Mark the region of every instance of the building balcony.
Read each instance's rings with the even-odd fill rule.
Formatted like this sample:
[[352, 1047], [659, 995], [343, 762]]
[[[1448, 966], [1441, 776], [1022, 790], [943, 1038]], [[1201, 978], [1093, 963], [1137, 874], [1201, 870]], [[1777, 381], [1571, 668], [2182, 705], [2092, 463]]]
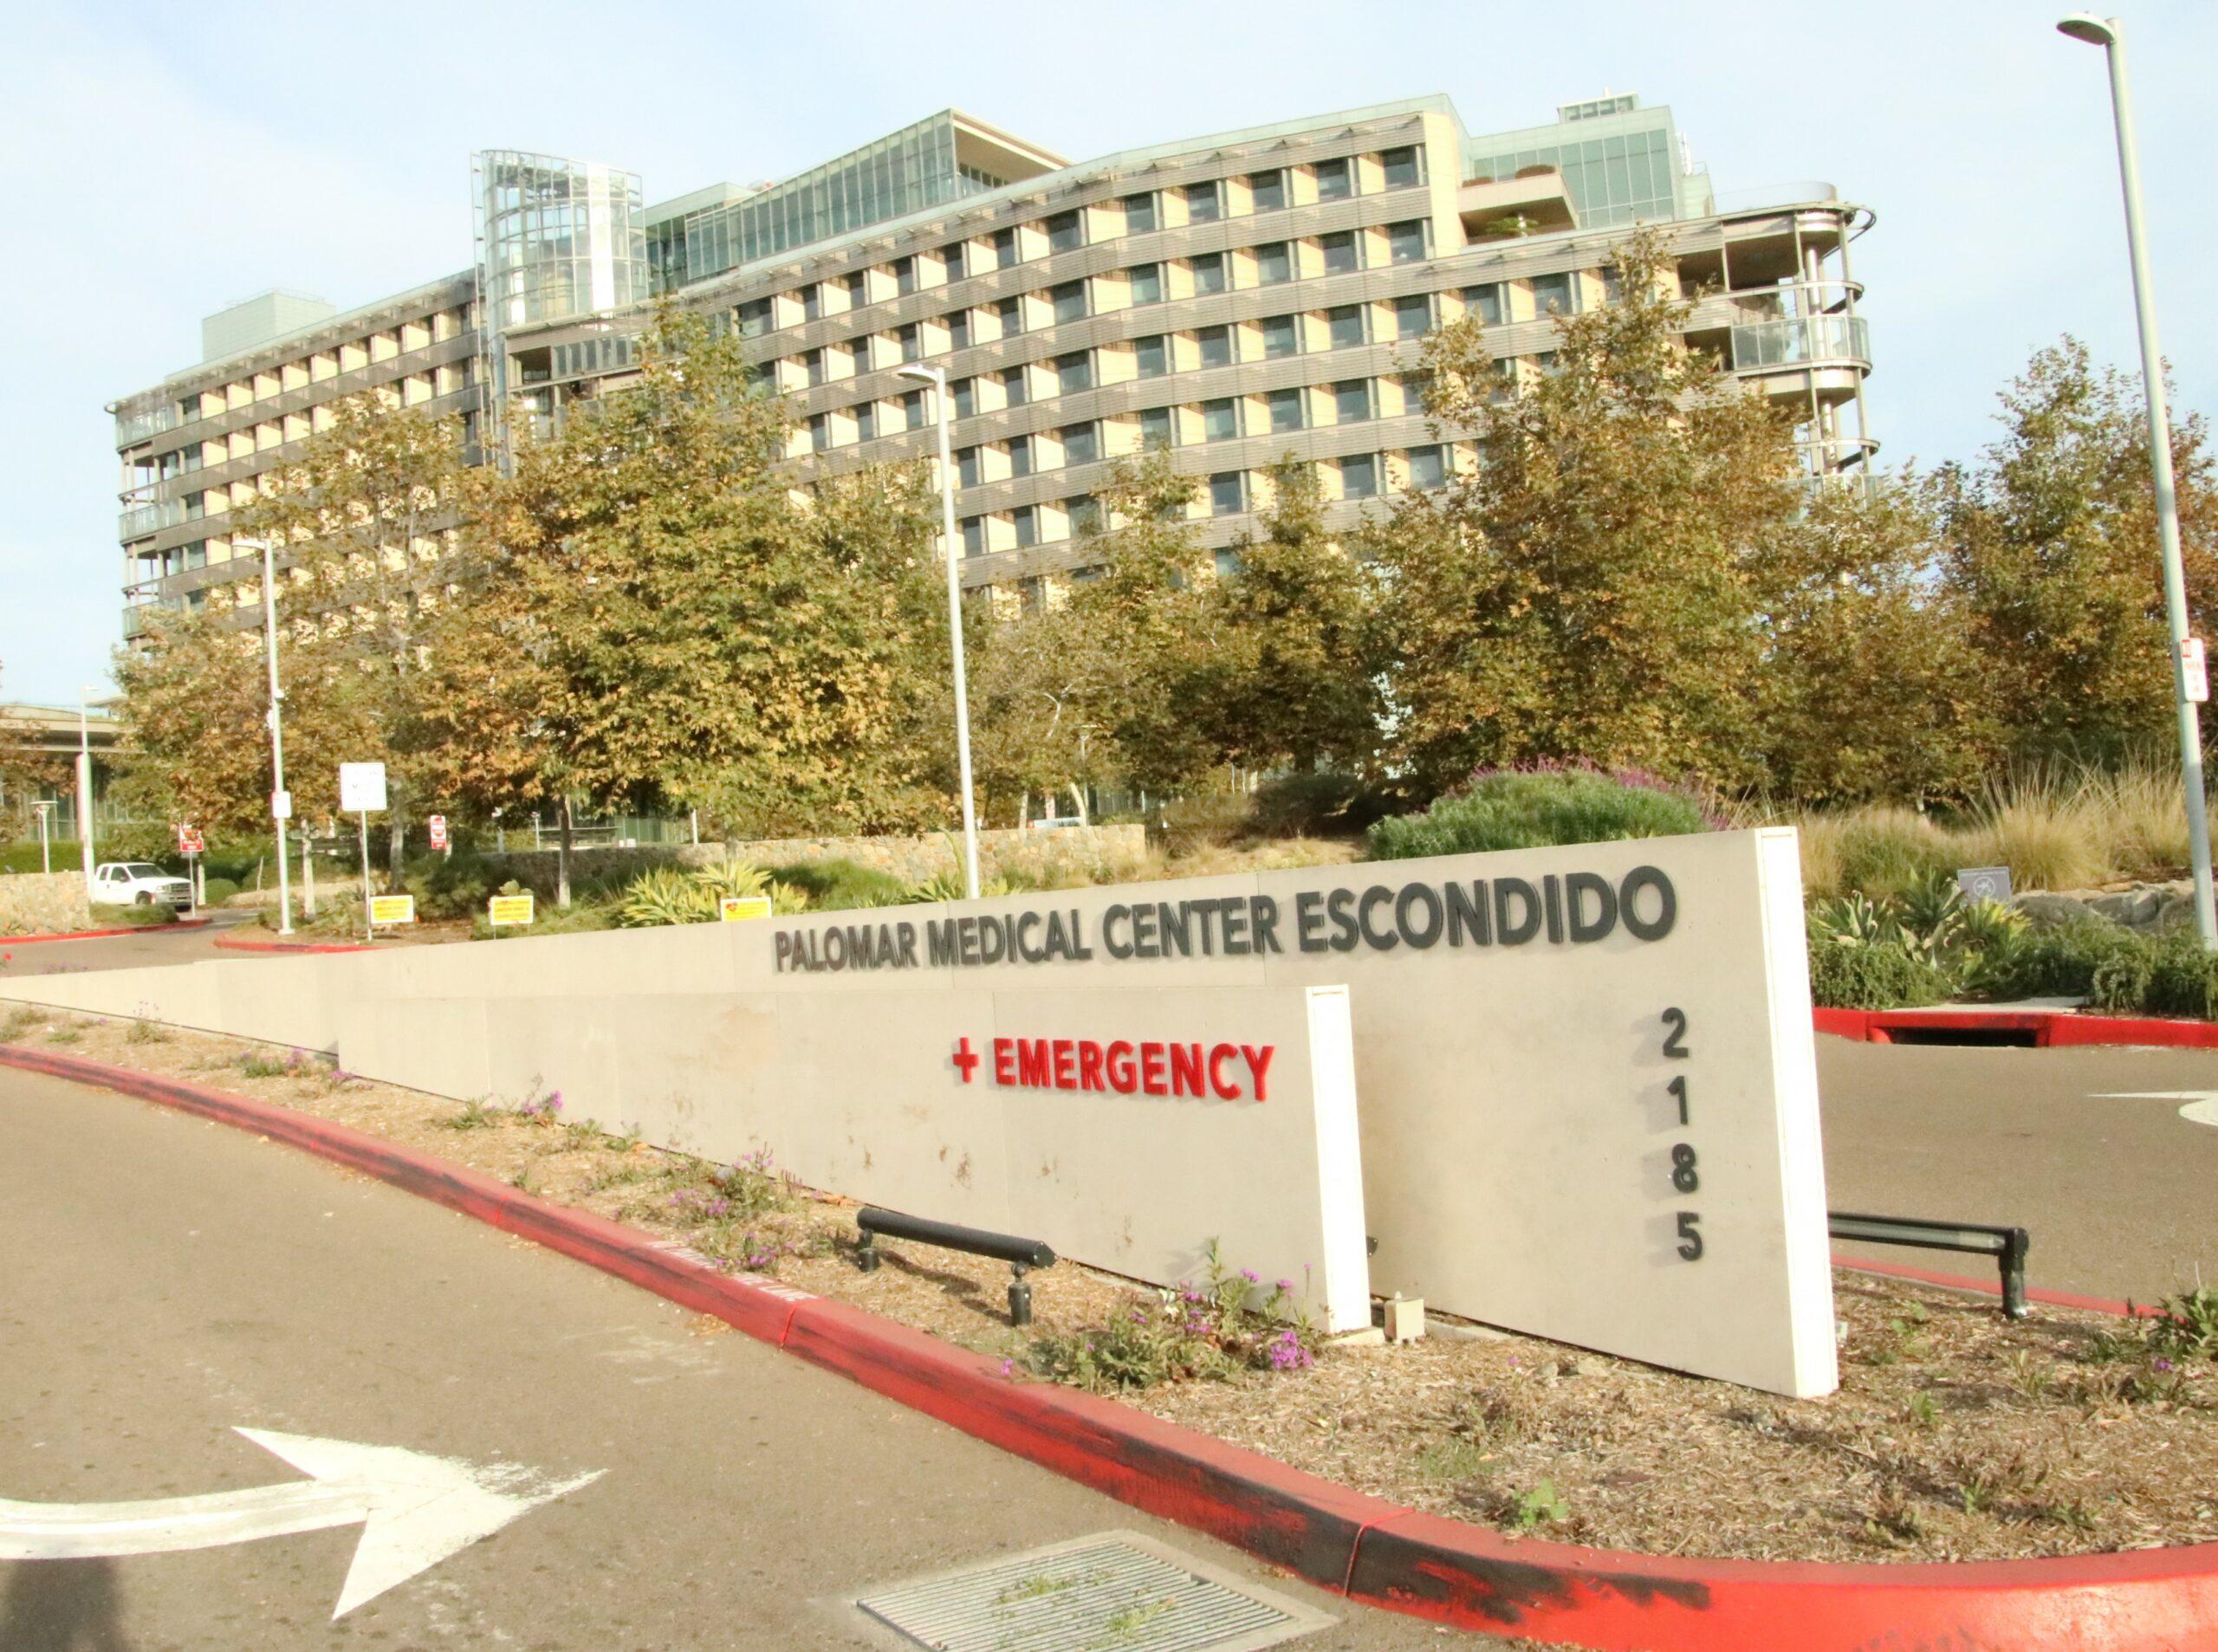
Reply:
[[124, 510], [120, 515], [119, 540], [127, 541], [183, 522], [185, 519], [185, 508], [183, 502], [159, 500]]
[[1553, 167], [1526, 168], [1513, 178], [1464, 182], [1458, 191], [1458, 214], [1469, 241], [1473, 243], [1570, 230], [1578, 227], [1577, 215], [1561, 174]]
[[174, 402], [133, 414], [117, 414], [115, 444], [120, 450], [177, 427], [181, 417]]
[[1859, 315], [1819, 314], [1736, 325], [1731, 328], [1731, 364], [1735, 372], [1745, 376], [1783, 369], [1799, 370], [1819, 366], [1851, 366], [1868, 372], [1871, 365], [1867, 321]]

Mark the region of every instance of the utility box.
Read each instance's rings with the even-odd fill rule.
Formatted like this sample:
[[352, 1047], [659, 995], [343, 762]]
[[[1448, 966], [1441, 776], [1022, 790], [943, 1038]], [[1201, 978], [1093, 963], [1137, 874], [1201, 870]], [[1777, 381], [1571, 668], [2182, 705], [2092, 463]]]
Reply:
[[1404, 1298], [1398, 1294], [1383, 1305], [1383, 1328], [1385, 1340], [1390, 1344], [1414, 1341], [1425, 1336], [1425, 1309], [1422, 1298]]

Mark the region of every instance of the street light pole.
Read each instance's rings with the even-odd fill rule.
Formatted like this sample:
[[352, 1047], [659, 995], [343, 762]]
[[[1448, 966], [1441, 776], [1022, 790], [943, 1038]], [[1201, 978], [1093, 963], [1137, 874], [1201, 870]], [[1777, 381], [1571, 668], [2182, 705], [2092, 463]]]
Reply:
[[273, 768], [272, 816], [274, 825], [280, 898], [280, 935], [292, 935], [286, 828], [290, 813], [284, 781], [282, 723], [282, 694], [278, 669], [273, 541], [266, 538], [262, 544], [269, 697], [268, 722], [270, 735]]
[[80, 721], [81, 747], [76, 760], [77, 811], [83, 876], [88, 899], [93, 890], [95, 855], [92, 815], [92, 774], [89, 748], [88, 696], [94, 690], [81, 684], [80, 690]]
[[942, 511], [963, 833], [966, 897], [977, 899], [980, 887], [959, 573], [960, 551], [957, 530], [948, 390], [944, 369], [912, 365], [898, 369], [900, 376], [931, 384], [935, 393]]
[[2067, 36], [2106, 49], [2144, 384], [2144, 394], [2169, 630], [2198, 930], [2205, 949], [2218, 950], [2218, 906], [2215, 906], [2212, 864], [2196, 703], [2190, 698], [2187, 655], [2191, 630], [2185, 591], [2163, 362], [2156, 320], [2153, 290], [2145, 254], [2143, 203], [2120, 20], [2079, 12], [2062, 19], [2056, 27]]

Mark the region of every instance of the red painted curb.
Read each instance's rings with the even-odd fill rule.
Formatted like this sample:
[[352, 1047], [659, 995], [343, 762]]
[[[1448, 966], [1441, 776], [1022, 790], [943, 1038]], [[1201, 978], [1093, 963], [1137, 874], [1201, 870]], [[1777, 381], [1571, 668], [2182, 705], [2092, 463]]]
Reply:
[[210, 918], [182, 919], [161, 925], [132, 925], [82, 931], [17, 936], [0, 936], [0, 949], [28, 944], [165, 932], [172, 930], [203, 927], [212, 922]]
[[1871, 1011], [1819, 1007], [1813, 1009], [1815, 1030], [1858, 1041], [1893, 1044], [1897, 1032], [1927, 1030], [1988, 1033], [2031, 1033], [2034, 1048], [2090, 1046], [2218, 1048], [2218, 1023], [2155, 1018], [2097, 1015], [2077, 1011], [1959, 1008], [1909, 1011]]
[[1503, 1535], [1379, 1500], [1128, 1408], [1055, 1385], [1009, 1382], [996, 1363], [853, 1307], [773, 1283], [735, 1278], [618, 1223], [548, 1202], [477, 1173], [325, 1120], [203, 1087], [46, 1051], [0, 1046], [0, 1064], [94, 1085], [222, 1121], [324, 1156], [616, 1274], [1127, 1503], [1222, 1539], [1335, 1593], [1456, 1627], [1569, 1642], [1605, 1652], [1863, 1652], [1928, 1648], [1959, 1652], [2218, 1652], [2218, 1545], [2040, 1560], [1893, 1565], [1689, 1559], [1607, 1552]]
[[[1852, 1258], [1836, 1254], [1830, 1260], [1835, 1268], [1886, 1277], [1897, 1278], [1998, 1298], [2002, 1294], [1998, 1279], [1956, 1275], [1910, 1265]], [[2030, 1287], [2026, 1292], [2027, 1301], [2124, 1318], [2156, 1318], [2158, 1311], [2150, 1305]]]
[[211, 944], [219, 949], [309, 954], [340, 953], [372, 949], [366, 943], [308, 943], [240, 938], [226, 935], [216, 937]]

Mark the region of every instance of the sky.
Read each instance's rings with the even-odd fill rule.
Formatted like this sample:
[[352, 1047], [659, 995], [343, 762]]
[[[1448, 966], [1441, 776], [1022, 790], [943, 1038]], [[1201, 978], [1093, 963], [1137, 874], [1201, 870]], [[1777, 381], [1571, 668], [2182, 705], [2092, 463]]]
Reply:
[[[201, 316], [273, 286], [315, 294], [347, 309], [470, 264], [469, 153], [500, 146], [606, 161], [641, 174], [650, 203], [709, 184], [783, 178], [952, 105], [1073, 159], [1430, 93], [1447, 93], [1475, 133], [1547, 122], [1559, 103], [1625, 90], [1670, 107], [1721, 193], [1819, 178], [1878, 214], [1853, 255], [1876, 360], [1867, 398], [1884, 463], [1972, 459], [1994, 436], [1994, 398], [2036, 348], [2073, 333], [2104, 362], [2135, 367], [2137, 350], [2103, 54], [2053, 32], [2065, 0], [1583, 0], [1577, 5], [1123, 0], [1108, 8], [848, 1], [834, 7], [637, 0], [623, 7], [477, 0], [470, 6], [80, 3], [19, 12], [0, 63], [0, 187], [12, 202], [0, 291], [10, 338], [0, 399], [0, 699], [73, 704], [81, 685], [103, 684], [122, 609], [111, 402], [194, 362]], [[2218, 3], [2133, 0], [2127, 24], [2157, 308], [2180, 410], [2218, 410], [2218, 316], [2207, 275], [2216, 266]]]

